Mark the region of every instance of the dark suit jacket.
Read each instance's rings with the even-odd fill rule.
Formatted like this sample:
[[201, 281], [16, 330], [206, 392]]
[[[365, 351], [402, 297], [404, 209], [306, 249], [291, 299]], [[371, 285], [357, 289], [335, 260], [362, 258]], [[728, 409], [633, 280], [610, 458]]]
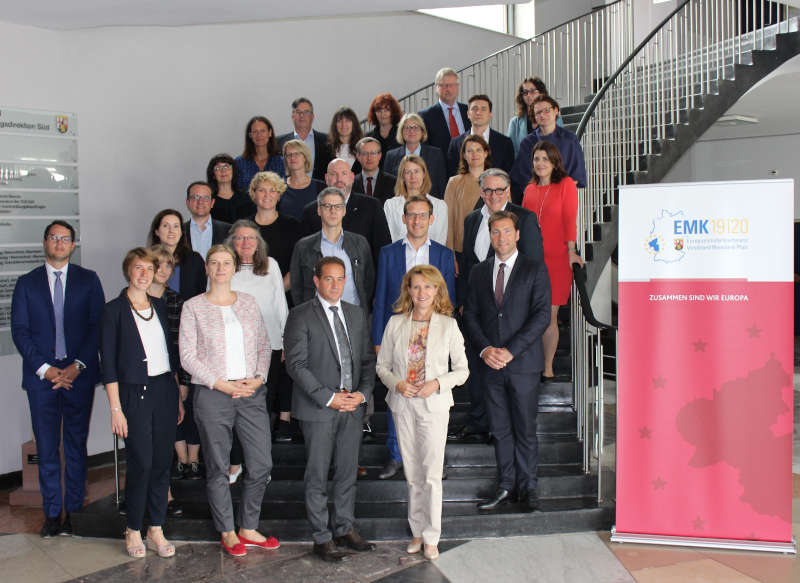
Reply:
[[[45, 266], [43, 265], [19, 277], [13, 292], [11, 310], [11, 332], [13, 341], [23, 360], [22, 385], [25, 389], [49, 389], [53, 383], [40, 380], [36, 372], [44, 363], [55, 364], [55, 315]], [[105, 300], [99, 278], [95, 272], [70, 262], [67, 273], [64, 302], [64, 328], [67, 357], [69, 362], [78, 359], [88, 367], [77, 377], [76, 382], [93, 388], [99, 376], [98, 353], [98, 330], [101, 314]]]
[[[382, 203], [394, 196], [394, 189], [396, 182], [396, 176], [380, 170], [373, 184], [373, 196]], [[362, 171], [355, 176], [355, 180], [351, 191], [362, 194], [366, 194], [366, 182]]]
[[[422, 144], [420, 154], [426, 165], [429, 173], [432, 185], [430, 194], [438, 198], [443, 199], [446, 186], [448, 180], [444, 155], [438, 148], [426, 144]], [[393, 149], [386, 153], [386, 161], [384, 165], [384, 171], [397, 176], [400, 163], [405, 155], [405, 146]]]
[[[405, 247], [402, 239], [382, 248], [380, 252], [371, 330], [373, 345], [381, 345], [384, 330], [393, 313], [393, 304], [399, 297], [402, 280], [406, 272]], [[429, 262], [441, 272], [445, 281], [452, 302], [455, 297], [455, 284], [454, 255], [452, 250], [432, 240], [429, 252]]]
[[[428, 108], [418, 112], [425, 123], [428, 135], [427, 143], [440, 149], [444, 157], [447, 153], [451, 137], [449, 124], [444, 115], [442, 108], [437, 100], [433, 105]], [[471, 123], [467, 116], [468, 107], [465, 103], [457, 102], [464, 125], [464, 131], [468, 133], [471, 128]]]
[[[381, 248], [392, 242], [381, 200], [352, 192], [347, 201], [346, 213], [342, 222], [342, 228], [346, 231], [359, 234], [366, 238], [370, 247], [373, 267], [377, 268], [377, 258]], [[321, 230], [321, 221], [317, 211], [317, 202], [311, 202], [303, 208], [301, 223], [301, 232], [303, 237]]]
[[[459, 268], [460, 275], [458, 283], [458, 305], [463, 305], [467, 295], [467, 284], [470, 272], [475, 265], [487, 258], [480, 258], [475, 255], [474, 248], [476, 238], [482, 218], [481, 212], [482, 204], [478, 209], [469, 213], [465, 219], [463, 249], [460, 259]], [[520, 239], [517, 246], [521, 254], [538, 261], [543, 262], [543, 248], [541, 232], [535, 213], [512, 203], [508, 203], [506, 209], [516, 214], [519, 220]], [[494, 256], [494, 250], [490, 245], [487, 257]]]
[[[505, 368], [511, 373], [540, 373], [544, 368], [541, 338], [551, 319], [551, 297], [549, 279], [543, 260], [533, 260], [519, 253], [506, 285], [502, 305], [498, 307], [494, 297], [492, 277], [496, 257], [492, 257], [476, 265], [469, 277], [469, 290], [463, 316], [465, 328], [475, 351], [479, 353], [488, 346], [507, 348], [515, 358]], [[481, 367], [488, 369], [487, 365], [481, 361]]]
[[[326, 173], [328, 164], [331, 159], [328, 143], [328, 134], [312, 130], [314, 135], [314, 164], [312, 178], [323, 181]], [[282, 151], [284, 143], [295, 138], [293, 131], [276, 137], [279, 145]]]
[[[103, 309], [100, 328], [100, 352], [102, 356], [102, 382], [106, 384], [116, 382], [127, 384], [144, 385], [148, 383], [148, 376], [146, 355], [136, 323], [125, 295], [127, 288], [125, 288], [118, 297], [108, 302]], [[168, 327], [168, 314], [166, 305], [161, 299], [150, 297], [163, 330], [169, 354], [171, 371], [179, 370], [179, 358], [175, 344], [171, 342]]]
[[[228, 235], [231, 227], [231, 224], [224, 221], [218, 220], [211, 218], [212, 230], [212, 245], [220, 244], [224, 242]], [[185, 232], [190, 245], [192, 245], [192, 242], [190, 232], [190, 221], [186, 221], [183, 226], [184, 232]]]
[[178, 293], [185, 301], [199, 294], [206, 292], [207, 286], [207, 278], [204, 259], [199, 253], [194, 251], [186, 255], [181, 262], [180, 266], [179, 287]]
[[[499, 168], [507, 172], [510, 172], [515, 160], [513, 143], [510, 138], [501, 133], [490, 128], [490, 133], [489, 146], [491, 151], [492, 165], [493, 168]], [[451, 140], [447, 154], [448, 175], [453, 176], [457, 174], [460, 161], [460, 150], [464, 140], [470, 135], [470, 132], [466, 132]]]
[[[294, 381], [292, 404], [292, 416], [303, 421], [331, 421], [339, 412], [326, 406], [328, 402], [340, 386], [341, 371], [335, 337], [319, 300], [315, 297], [291, 309], [284, 330], [284, 350], [287, 372]], [[375, 352], [369, 341], [366, 312], [360, 308], [346, 302], [341, 302], [341, 311], [350, 341], [352, 358], [353, 390], [361, 392], [368, 401], [371, 397], [375, 378]], [[360, 410], [353, 414], [363, 415]]]

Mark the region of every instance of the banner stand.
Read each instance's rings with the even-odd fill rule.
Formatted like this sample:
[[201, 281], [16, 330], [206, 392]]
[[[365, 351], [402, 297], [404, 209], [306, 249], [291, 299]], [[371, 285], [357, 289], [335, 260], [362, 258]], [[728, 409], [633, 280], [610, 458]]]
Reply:
[[621, 533], [616, 531], [616, 525], [611, 530], [611, 541], [619, 543], [634, 543], [679, 546], [713, 548], [713, 549], [734, 550], [759, 551], [789, 554], [796, 554], [796, 539], [793, 538], [791, 543], [751, 540], [718, 539], [710, 538], [671, 536], [634, 533]]

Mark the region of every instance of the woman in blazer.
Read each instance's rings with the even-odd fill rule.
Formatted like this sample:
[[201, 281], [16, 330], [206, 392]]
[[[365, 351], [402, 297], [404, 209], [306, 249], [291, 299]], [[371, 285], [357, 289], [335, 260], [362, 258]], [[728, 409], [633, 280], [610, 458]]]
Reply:
[[112, 432], [125, 438], [127, 457], [126, 488], [127, 513], [126, 550], [132, 558], [143, 558], [146, 551], [140, 534], [146, 508], [150, 519], [147, 538], [161, 557], [172, 557], [176, 548], [165, 539], [162, 528], [167, 510], [169, 477], [177, 424], [182, 421], [183, 407], [179, 400], [176, 379], [178, 362], [176, 348], [169, 340], [167, 306], [160, 300], [146, 294], [158, 265], [158, 257], [150, 250], [139, 247], [129, 251], [123, 262], [123, 272], [129, 284], [118, 297], [105, 305], [101, 321], [100, 344], [103, 377], [111, 411]]
[[183, 231], [183, 222], [182, 215], [175, 209], [164, 209], [155, 216], [151, 224], [148, 236], [148, 245], [163, 244], [173, 256], [174, 260], [173, 270], [168, 282], [169, 287], [178, 292], [184, 301], [204, 292], [207, 286], [204, 262], [201, 255], [192, 250], [188, 233]]
[[[269, 339], [257, 302], [250, 294], [231, 291], [231, 283], [238, 261], [234, 250], [225, 245], [213, 245], [206, 256], [209, 291], [185, 302], [181, 316], [179, 339], [181, 363], [195, 385], [194, 412], [206, 464], [207, 494], [215, 526], [220, 533], [223, 549], [232, 556], [245, 556], [247, 546], [275, 549], [280, 546], [276, 537], [265, 537], [257, 531], [262, 499], [271, 471], [270, 435], [264, 385], [270, 361]], [[234, 518], [228, 475], [233, 428], [241, 442], [248, 471], [243, 483], [240, 507], [238, 536], [234, 529]]]
[[429, 559], [438, 558], [438, 544], [441, 532], [442, 488], [442, 472], [450, 409], [453, 405], [452, 388], [465, 382], [469, 374], [463, 339], [455, 319], [450, 316], [453, 308], [442, 274], [432, 265], [418, 265], [409, 270], [403, 279], [400, 296], [396, 304], [395, 315], [390, 319], [385, 330], [377, 360], [377, 374], [388, 390], [387, 403], [393, 414], [409, 492], [408, 518], [413, 536], [406, 550], [411, 554], [419, 552], [424, 542], [424, 556]]

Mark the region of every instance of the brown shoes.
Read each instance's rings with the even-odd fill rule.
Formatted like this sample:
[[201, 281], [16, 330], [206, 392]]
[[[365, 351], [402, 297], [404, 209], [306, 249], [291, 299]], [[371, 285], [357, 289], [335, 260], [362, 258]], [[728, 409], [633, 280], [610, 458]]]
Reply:
[[375, 550], [376, 545], [365, 540], [354, 530], [354, 529], [342, 536], [333, 537], [337, 546], [345, 546], [355, 551], [362, 552]]
[[315, 543], [313, 546], [313, 553], [326, 562], [341, 562], [349, 560], [350, 556], [350, 553], [341, 552], [337, 550], [333, 540], [332, 540], [319, 544]]

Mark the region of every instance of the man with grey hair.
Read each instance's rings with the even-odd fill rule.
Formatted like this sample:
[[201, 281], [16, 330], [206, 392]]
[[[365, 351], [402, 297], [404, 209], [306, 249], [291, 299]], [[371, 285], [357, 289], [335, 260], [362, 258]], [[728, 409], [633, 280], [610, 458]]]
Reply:
[[299, 97], [291, 103], [291, 116], [294, 127], [293, 131], [276, 137], [282, 152], [284, 144], [291, 139], [297, 139], [304, 142], [311, 152], [313, 169], [310, 175], [313, 179], [323, 180], [328, 163], [331, 159], [328, 147], [328, 134], [311, 129], [314, 118], [313, 104], [307, 97]]
[[382, 171], [380, 167], [380, 161], [382, 157], [381, 145], [379, 141], [372, 137], [364, 137], [356, 143], [356, 156], [361, 165], [362, 171], [354, 177], [353, 191], [378, 199], [382, 203], [394, 196], [394, 188], [396, 181], [396, 176]]
[[457, 102], [457, 98], [459, 90], [459, 80], [457, 72], [448, 66], [438, 71], [435, 78], [435, 85], [439, 101], [428, 108], [418, 112], [425, 123], [428, 134], [428, 143], [441, 149], [443, 157], [447, 156], [450, 140], [470, 130], [471, 122], [467, 116], [468, 107], [465, 103]]

